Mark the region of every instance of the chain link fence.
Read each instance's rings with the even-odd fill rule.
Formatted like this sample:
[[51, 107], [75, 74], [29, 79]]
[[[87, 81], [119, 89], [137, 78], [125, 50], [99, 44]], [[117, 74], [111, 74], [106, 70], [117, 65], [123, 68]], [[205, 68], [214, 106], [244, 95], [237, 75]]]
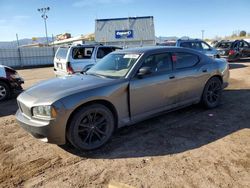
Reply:
[[49, 65], [53, 65], [53, 59], [57, 48], [53, 47], [32, 47], [34, 48], [28, 47], [30, 48], [22, 48], [4, 49], [0, 49], [0, 64], [12, 67], [23, 67], [36, 66]]

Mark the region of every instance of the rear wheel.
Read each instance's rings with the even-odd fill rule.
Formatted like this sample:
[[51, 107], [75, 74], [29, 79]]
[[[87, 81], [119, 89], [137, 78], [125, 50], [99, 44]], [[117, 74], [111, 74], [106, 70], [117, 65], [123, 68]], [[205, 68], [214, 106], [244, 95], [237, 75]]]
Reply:
[[4, 82], [0, 81], [0, 101], [2, 101], [9, 98], [11, 93], [9, 86]]
[[221, 80], [217, 77], [212, 77], [214, 78], [209, 79], [205, 86], [202, 97], [202, 102], [206, 108], [212, 108], [216, 107], [220, 104], [222, 91], [222, 84]]
[[103, 105], [99, 104], [94, 104], [82, 108], [74, 115], [70, 123], [67, 133], [67, 137], [71, 144], [75, 147], [81, 150], [92, 150], [102, 146], [103, 145], [110, 139], [114, 130], [114, 118], [112, 113], [108, 108]]

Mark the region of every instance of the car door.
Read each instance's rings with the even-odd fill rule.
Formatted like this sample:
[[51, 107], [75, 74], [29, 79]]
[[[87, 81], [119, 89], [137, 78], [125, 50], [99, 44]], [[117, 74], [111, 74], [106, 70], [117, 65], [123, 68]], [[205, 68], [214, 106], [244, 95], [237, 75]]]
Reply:
[[132, 119], [137, 117], [137, 116], [149, 114], [152, 112], [155, 112], [161, 109], [174, 103], [175, 99], [175, 82], [174, 78], [172, 74], [172, 62], [170, 53], [160, 53], [151, 55], [150, 55], [143, 60], [141, 67], [150, 67], [152, 71], [151, 74], [142, 77], [136, 76], [131, 79], [129, 88], [130, 94], [130, 106]]
[[70, 63], [72, 67], [75, 72], [79, 72], [83, 71], [86, 67], [95, 63], [94, 58], [93, 60], [94, 47], [91, 47], [86, 46], [82, 47], [73, 47], [72, 49]]
[[173, 58], [173, 75], [175, 75], [175, 81], [176, 85], [175, 86], [177, 89], [176, 100], [175, 102], [180, 105], [182, 105], [186, 103], [194, 102], [200, 99], [205, 84], [209, 77], [209, 72], [211, 68], [208, 63], [203, 63], [198, 55], [188, 52], [177, 52], [172, 54]]
[[250, 56], [250, 48], [249, 44], [245, 41], [243, 40], [239, 42], [239, 49], [243, 57], [247, 57]]

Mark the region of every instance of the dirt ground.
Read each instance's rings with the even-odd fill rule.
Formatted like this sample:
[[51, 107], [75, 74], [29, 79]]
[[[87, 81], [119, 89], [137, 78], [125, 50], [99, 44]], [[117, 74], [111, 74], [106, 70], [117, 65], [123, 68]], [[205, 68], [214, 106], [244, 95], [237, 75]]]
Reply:
[[[239, 62], [230, 64], [231, 72], [230, 86], [223, 92], [223, 102], [218, 108], [211, 110], [205, 110], [198, 105], [160, 116], [117, 131], [109, 143], [101, 149], [86, 153], [77, 151], [68, 146], [59, 147], [55, 145], [43, 143], [33, 138], [18, 126], [14, 117], [17, 107], [15, 99], [0, 103], [0, 187], [108, 187], [110, 182], [117, 182], [136, 187], [250, 187], [250, 78], [250, 60], [243, 60]], [[45, 68], [18, 70], [26, 82], [24, 86], [26, 88], [44, 79], [54, 77], [53, 67]]]

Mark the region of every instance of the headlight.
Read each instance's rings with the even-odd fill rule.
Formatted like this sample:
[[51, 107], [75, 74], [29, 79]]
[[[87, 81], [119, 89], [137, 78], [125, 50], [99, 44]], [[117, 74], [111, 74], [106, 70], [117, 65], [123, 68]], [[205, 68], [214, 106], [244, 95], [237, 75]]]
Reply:
[[53, 107], [48, 105], [43, 105], [45, 106], [37, 106], [32, 108], [32, 113], [34, 117], [41, 119], [48, 119], [55, 118], [56, 116], [56, 111]]

